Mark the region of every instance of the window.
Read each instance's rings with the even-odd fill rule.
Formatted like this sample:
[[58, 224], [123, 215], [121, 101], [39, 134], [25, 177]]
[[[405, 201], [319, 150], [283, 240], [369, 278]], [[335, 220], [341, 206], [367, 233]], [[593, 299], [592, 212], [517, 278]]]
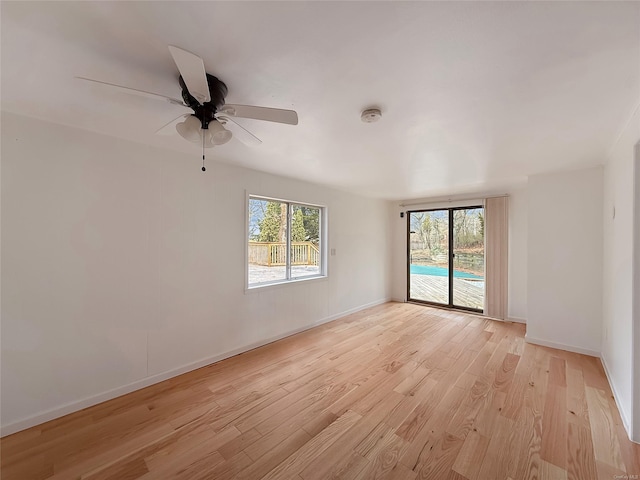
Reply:
[[322, 228], [324, 208], [316, 206], [258, 197], [249, 196], [248, 212], [248, 287], [258, 286], [320, 276], [324, 275], [322, 247], [324, 235]]

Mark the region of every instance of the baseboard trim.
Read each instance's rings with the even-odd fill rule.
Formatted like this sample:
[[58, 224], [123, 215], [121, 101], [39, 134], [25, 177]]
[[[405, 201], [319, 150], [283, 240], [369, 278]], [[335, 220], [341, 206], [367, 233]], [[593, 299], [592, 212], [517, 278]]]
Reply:
[[608, 367], [604, 356], [601, 354], [600, 358], [604, 371], [613, 394], [614, 400], [618, 409], [625, 430], [630, 440], [635, 443], [640, 443], [633, 439], [631, 428], [631, 423], [626, 415], [624, 410], [621, 407], [619, 400], [620, 397], [610, 374], [610, 371]]
[[569, 345], [553, 342], [532, 337], [527, 333], [525, 336], [525, 341], [529, 343], [552, 348], [583, 354], [595, 357], [600, 358], [600, 352], [593, 350], [587, 349], [580, 347]]
[[359, 306], [325, 318], [308, 327], [303, 327], [297, 332], [284, 335], [277, 339], [284, 338], [293, 334], [301, 332], [320, 325], [340, 318], [375, 306], [394, 301], [391, 297], [385, 297], [385, 298], [360, 306]]
[[507, 320], [508, 321], [516, 323], [527, 324], [526, 319], [518, 317], [508, 317]]
[[0, 427], [0, 438], [41, 424], [118, 397], [197, 369], [274, 342], [316, 327], [354, 313], [391, 301], [389, 296], [321, 319], [299, 328], [256, 342], [187, 364], [165, 372], [147, 377], [120, 387], [115, 388], [77, 401], [71, 402]]

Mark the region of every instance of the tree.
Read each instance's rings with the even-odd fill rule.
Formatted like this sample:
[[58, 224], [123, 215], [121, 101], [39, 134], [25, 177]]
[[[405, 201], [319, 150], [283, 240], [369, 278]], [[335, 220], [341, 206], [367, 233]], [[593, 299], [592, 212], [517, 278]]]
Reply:
[[432, 247], [431, 246], [431, 234], [432, 230], [431, 217], [427, 214], [424, 219], [421, 223], [420, 233], [423, 240], [424, 245], [431, 251]]
[[302, 242], [306, 241], [307, 237], [306, 230], [305, 230], [303, 213], [301, 208], [296, 207], [292, 218], [291, 229], [291, 240], [294, 242]]
[[249, 199], [249, 241], [259, 241], [260, 235], [260, 223], [264, 216], [265, 215], [267, 202], [263, 200], [257, 199]]
[[306, 234], [306, 240], [310, 241], [317, 245], [319, 242], [320, 218], [319, 214], [320, 212], [319, 208], [301, 206], [300, 209], [302, 213], [304, 227]]
[[276, 241], [283, 242], [287, 242], [287, 232], [286, 234], [287, 226], [287, 204], [281, 202], [280, 207], [280, 227], [278, 233], [278, 240]]
[[462, 209], [460, 210], [454, 210], [453, 213], [454, 232], [455, 246], [459, 248], [464, 248], [469, 246], [469, 238], [467, 218], [467, 209]]
[[[277, 242], [281, 241], [279, 237], [283, 227], [282, 223], [281, 206], [279, 202], [268, 201], [267, 204], [266, 210], [262, 219], [259, 223], [259, 228], [260, 232], [259, 237], [259, 242]], [[286, 222], [284, 227], [286, 229]]]

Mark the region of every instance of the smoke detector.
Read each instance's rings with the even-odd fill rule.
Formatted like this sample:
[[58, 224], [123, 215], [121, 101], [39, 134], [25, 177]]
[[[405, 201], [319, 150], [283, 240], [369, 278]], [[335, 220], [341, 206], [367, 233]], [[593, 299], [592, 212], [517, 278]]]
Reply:
[[381, 118], [382, 114], [380, 109], [376, 108], [368, 108], [370, 109], [365, 109], [361, 114], [361, 120], [366, 123], [372, 123], [376, 122]]

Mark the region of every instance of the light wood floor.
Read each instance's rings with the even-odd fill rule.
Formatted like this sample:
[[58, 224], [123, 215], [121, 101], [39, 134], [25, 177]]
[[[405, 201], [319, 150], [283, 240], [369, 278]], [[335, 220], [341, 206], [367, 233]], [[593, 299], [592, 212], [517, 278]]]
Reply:
[[2, 439], [2, 479], [134, 479], [138, 478], [323, 480], [328, 479], [502, 479], [614, 479], [616, 475], [640, 475], [640, 446], [629, 442], [598, 359], [528, 344], [523, 342], [524, 326], [410, 304], [387, 303], [179, 377]]

